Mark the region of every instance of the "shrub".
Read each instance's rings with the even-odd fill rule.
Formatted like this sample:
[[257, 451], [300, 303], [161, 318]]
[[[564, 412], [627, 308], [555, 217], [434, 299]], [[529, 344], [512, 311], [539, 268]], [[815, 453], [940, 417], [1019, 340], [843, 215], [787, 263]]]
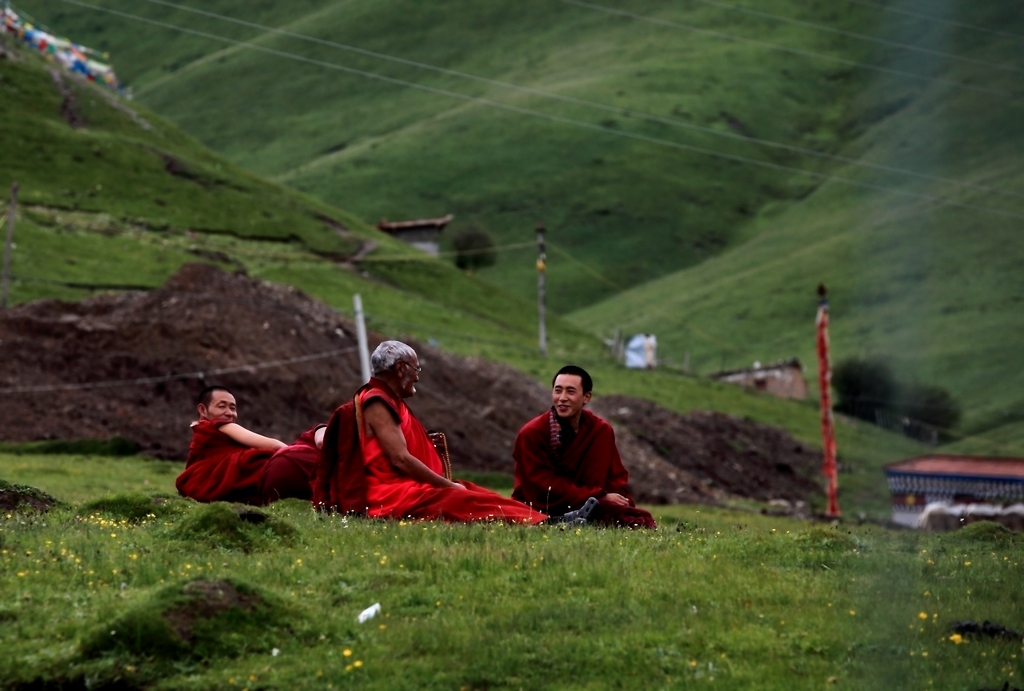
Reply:
[[452, 246], [456, 253], [455, 263], [458, 268], [465, 270], [472, 270], [492, 266], [497, 262], [497, 257], [494, 242], [490, 235], [485, 231], [474, 228], [470, 228], [457, 232], [452, 239]]
[[877, 410], [891, 408], [897, 393], [897, 384], [890, 368], [885, 362], [877, 359], [848, 359], [838, 363], [833, 372], [832, 383], [838, 399], [834, 410], [875, 423]]
[[923, 422], [943, 430], [953, 428], [960, 420], [962, 411], [959, 404], [948, 391], [935, 385], [914, 383], [901, 388], [898, 406], [902, 414], [911, 419]]
[[879, 359], [847, 359], [838, 364], [834, 370], [832, 380], [837, 399], [835, 410], [876, 424], [878, 411], [893, 413], [903, 418], [943, 430], [947, 430], [955, 426], [961, 418], [961, 407], [946, 389], [932, 384], [906, 383], [898, 382], [887, 363]]

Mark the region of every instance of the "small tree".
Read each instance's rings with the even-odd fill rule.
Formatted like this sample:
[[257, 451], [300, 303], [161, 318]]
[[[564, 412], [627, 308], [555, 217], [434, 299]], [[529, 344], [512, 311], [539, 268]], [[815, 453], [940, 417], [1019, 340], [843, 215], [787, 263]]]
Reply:
[[452, 238], [452, 246], [456, 253], [454, 261], [457, 267], [464, 270], [473, 270], [493, 266], [498, 259], [493, 240], [487, 232], [476, 228], [467, 228], [456, 233]]
[[851, 358], [838, 363], [833, 372], [832, 383], [837, 395], [836, 411], [875, 423], [877, 410], [891, 408], [897, 393], [897, 384], [890, 368], [886, 363], [878, 359], [861, 359]]
[[928, 424], [941, 430], [948, 430], [955, 426], [960, 420], [962, 412], [959, 404], [947, 390], [935, 385], [915, 383], [903, 386], [899, 397], [898, 406], [902, 414], [908, 418]]

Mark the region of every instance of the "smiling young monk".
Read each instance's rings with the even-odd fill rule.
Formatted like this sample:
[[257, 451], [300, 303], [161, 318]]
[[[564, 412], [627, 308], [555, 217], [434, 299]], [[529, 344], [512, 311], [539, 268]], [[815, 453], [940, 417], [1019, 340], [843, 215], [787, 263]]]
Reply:
[[621, 460], [611, 425], [585, 408], [592, 395], [592, 378], [583, 368], [568, 364], [556, 374], [552, 383], [552, 407], [523, 426], [514, 444], [515, 474], [513, 497], [542, 511], [560, 513], [578, 508], [590, 497], [598, 498], [598, 505], [589, 518], [590, 522], [634, 528], [656, 528], [656, 523], [650, 513], [635, 506], [628, 487], [629, 475]]
[[234, 397], [226, 387], [212, 386], [202, 390], [197, 403], [198, 421], [192, 424], [193, 435], [185, 468], [175, 482], [179, 493], [201, 502], [228, 501], [262, 505], [261, 481], [266, 462], [280, 449], [287, 447], [284, 442], [255, 433], [237, 424], [237, 405]]

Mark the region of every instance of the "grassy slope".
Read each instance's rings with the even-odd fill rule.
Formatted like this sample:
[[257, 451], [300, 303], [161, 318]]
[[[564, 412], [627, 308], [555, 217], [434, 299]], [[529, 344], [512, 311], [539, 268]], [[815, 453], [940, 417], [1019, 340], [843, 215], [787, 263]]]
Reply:
[[[195, 250], [220, 253], [229, 259], [228, 268], [244, 267], [250, 274], [297, 286], [350, 315], [352, 293], [361, 292], [371, 327], [385, 334], [431, 340], [450, 350], [508, 362], [545, 382], [554, 364], [572, 359], [594, 370], [599, 393], [624, 393], [651, 398], [674, 410], [716, 409], [785, 427], [807, 442], [818, 444], [816, 413], [812, 408], [668, 373], [632, 373], [608, 362], [595, 338], [556, 319], [549, 320], [550, 358], [537, 357], [534, 306], [437, 261], [367, 261], [365, 274], [339, 268], [306, 245], [337, 252], [350, 247], [313, 217], [315, 211], [345, 220], [356, 238], [377, 238], [383, 245], [369, 259], [409, 258], [410, 252], [339, 211], [243, 173], [176, 132], [172, 126], [143, 110], [162, 134], [149, 134], [105, 104], [90, 88], [76, 88], [90, 127], [74, 131], [59, 119], [57, 91], [37, 60], [0, 61], [1, 88], [8, 89], [0, 114], [25, 132], [3, 149], [5, 170], [17, 167], [23, 190], [12, 267], [14, 275], [26, 278], [12, 284], [13, 302], [43, 297], [79, 298], [89, 293], [46, 281], [146, 285], [158, 285], [183, 262], [196, 260]], [[843, 423], [840, 427], [840, 454], [851, 473], [843, 480], [843, 510], [884, 516], [888, 497], [879, 470], [880, 464], [917, 452], [916, 446], [879, 432]], [[305, 224], [301, 233], [281, 234], [282, 225], [268, 224], [253, 240], [248, 220], [263, 218], [256, 211], [293, 204], [295, 224]], [[158, 145], [195, 169], [226, 182], [204, 186], [169, 174], [149, 147]], [[223, 218], [223, 224], [212, 232], [189, 230], [211, 228], [206, 218]], [[27, 154], [25, 141], [35, 141], [35, 157]], [[150, 204], [157, 188], [165, 205]], [[88, 152], [78, 163], [67, 153]], [[254, 191], [247, 196], [238, 190], [246, 186]], [[101, 145], [101, 157], [90, 153]]]
[[[463, 526], [316, 517], [302, 502], [282, 501], [267, 509], [271, 519], [259, 526], [241, 523], [222, 505], [204, 506], [178, 499], [154, 507], [147, 495], [173, 492], [173, 475], [164, 463], [48, 456], [14, 457], [0, 454], [0, 476], [41, 487], [74, 505], [40, 518], [6, 513], [0, 517], [0, 646], [0, 687], [76, 685], [165, 689], [247, 688], [492, 689], [726, 688], [767, 690], [920, 688], [973, 689], [1019, 686], [1021, 642], [985, 638], [949, 639], [952, 622], [989, 620], [1019, 630], [1023, 615], [1020, 535], [972, 529], [943, 535], [848, 525], [834, 527], [741, 512], [689, 507], [655, 507], [662, 529], [655, 533], [592, 529], [569, 531], [481, 525]], [[268, 603], [249, 613], [241, 608], [193, 627], [194, 642], [207, 652], [193, 657], [165, 645], [147, 655], [132, 650], [160, 639], [162, 593], [200, 578], [231, 579]], [[140, 492], [99, 509], [82, 505], [118, 492]], [[368, 623], [356, 624], [356, 614], [378, 601], [383, 611]], [[80, 654], [89, 640], [95, 653]]]
[[[999, 189], [1002, 195], [849, 168], [836, 173], [901, 191], [945, 197], [957, 203], [1003, 210], [1007, 216], [891, 195], [869, 194], [837, 184], [826, 184], [799, 207], [764, 210], [755, 222], [752, 240], [706, 263], [656, 281], [574, 314], [573, 321], [601, 333], [656, 331], [663, 354], [678, 363], [690, 352], [692, 366], [701, 373], [796, 355], [814, 371], [813, 326], [816, 284], [824, 281], [831, 290], [833, 359], [877, 354], [893, 361], [900, 376], [947, 386], [963, 404], [966, 416], [958, 431], [973, 437], [949, 449], [996, 454], [1024, 454], [1024, 369], [1020, 367], [1024, 277], [1018, 268], [1024, 255], [1019, 226], [1024, 218], [1024, 124], [1024, 103], [932, 84], [912, 88], [892, 78], [879, 79], [860, 96], [855, 108], [868, 119], [855, 123], [861, 134], [843, 153], [860, 159]], [[1024, 66], [1012, 41], [916, 23], [892, 25], [886, 36], [1013, 67], [1017, 73], [963, 63], [910, 60], [894, 52], [890, 66], [1019, 94], [1019, 72]], [[1024, 13], [1007, 7], [972, 8], [950, 18], [1024, 34]]]
[[[426, 323], [443, 333], [474, 334], [478, 339], [530, 350], [534, 343], [535, 317], [530, 316], [531, 305], [446, 265], [426, 260], [345, 212], [237, 168], [143, 108], [140, 113], [153, 127], [148, 131], [109, 103], [103, 92], [68, 79], [87, 127], [73, 130], [60, 115], [61, 96], [41, 61], [23, 53], [20, 59], [0, 61], [0, 127], [3, 131], [0, 170], [20, 184], [19, 207], [12, 264], [11, 303], [42, 297], [80, 298], [88, 292], [52, 282], [158, 286], [184, 262], [198, 260], [196, 251], [226, 255], [228, 268], [245, 267], [254, 274], [297, 285], [351, 315], [351, 293], [362, 292], [370, 318], [380, 326]], [[340, 268], [322, 256], [349, 255], [367, 240], [381, 245], [369, 258], [365, 275]], [[597, 352], [593, 340], [552, 320], [553, 345], [575, 353], [581, 341]], [[318, 215], [333, 217], [350, 229], [347, 238], [335, 233]], [[168, 173], [166, 159], [171, 156], [189, 177]]]
[[[531, 243], [537, 220], [546, 221], [552, 242], [550, 300], [555, 312], [566, 311], [714, 255], [743, 237], [745, 224], [766, 202], [788, 203], [810, 190], [810, 180], [616, 135], [625, 132], [781, 164], [821, 168], [815, 160], [624, 115], [568, 104], [282, 37], [161, 6], [104, 0], [107, 6], [313, 58], [585, 123], [604, 131], [579, 128], [234, 47], [49, 0], [31, 0], [22, 4], [55, 25], [113, 53], [120, 75], [138, 87], [138, 98], [235, 162], [298, 187], [371, 220], [456, 214], [450, 233], [473, 224], [488, 229], [503, 244]], [[733, 134], [738, 133], [829, 151], [839, 146], [844, 107], [858, 80], [844, 66], [545, 0], [508, 5], [457, 0], [427, 4], [410, 0], [364, 3], [323, 0], [279, 5], [222, 0], [202, 4], [204, 9], [434, 65]], [[661, 21], [685, 24], [855, 60], [863, 57], [863, 46], [844, 38], [697, 4], [682, 7], [642, 1], [626, 8]], [[761, 9], [856, 30], [868, 30], [874, 14], [863, 8], [813, 8], [787, 0], [775, 0]], [[528, 298], [533, 292], [533, 249], [509, 250], [485, 277], [508, 290]]]

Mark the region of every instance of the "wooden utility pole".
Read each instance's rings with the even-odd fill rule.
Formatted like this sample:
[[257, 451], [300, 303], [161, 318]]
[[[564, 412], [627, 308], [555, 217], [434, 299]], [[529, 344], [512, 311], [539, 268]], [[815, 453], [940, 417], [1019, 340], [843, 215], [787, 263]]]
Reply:
[[537, 268], [538, 272], [538, 304], [539, 326], [539, 351], [542, 356], [547, 356], [546, 331], [546, 298], [545, 287], [546, 265], [545, 237], [546, 229], [542, 222], [537, 224], [536, 233], [538, 252]]
[[10, 277], [10, 257], [12, 249], [15, 218], [17, 202], [17, 196], [19, 187], [17, 181], [14, 181], [11, 186], [11, 190], [10, 203], [8, 209], [8, 218], [4, 257], [2, 275], [2, 290], [0, 290], [0, 309], [6, 309], [8, 296], [8, 288]]

